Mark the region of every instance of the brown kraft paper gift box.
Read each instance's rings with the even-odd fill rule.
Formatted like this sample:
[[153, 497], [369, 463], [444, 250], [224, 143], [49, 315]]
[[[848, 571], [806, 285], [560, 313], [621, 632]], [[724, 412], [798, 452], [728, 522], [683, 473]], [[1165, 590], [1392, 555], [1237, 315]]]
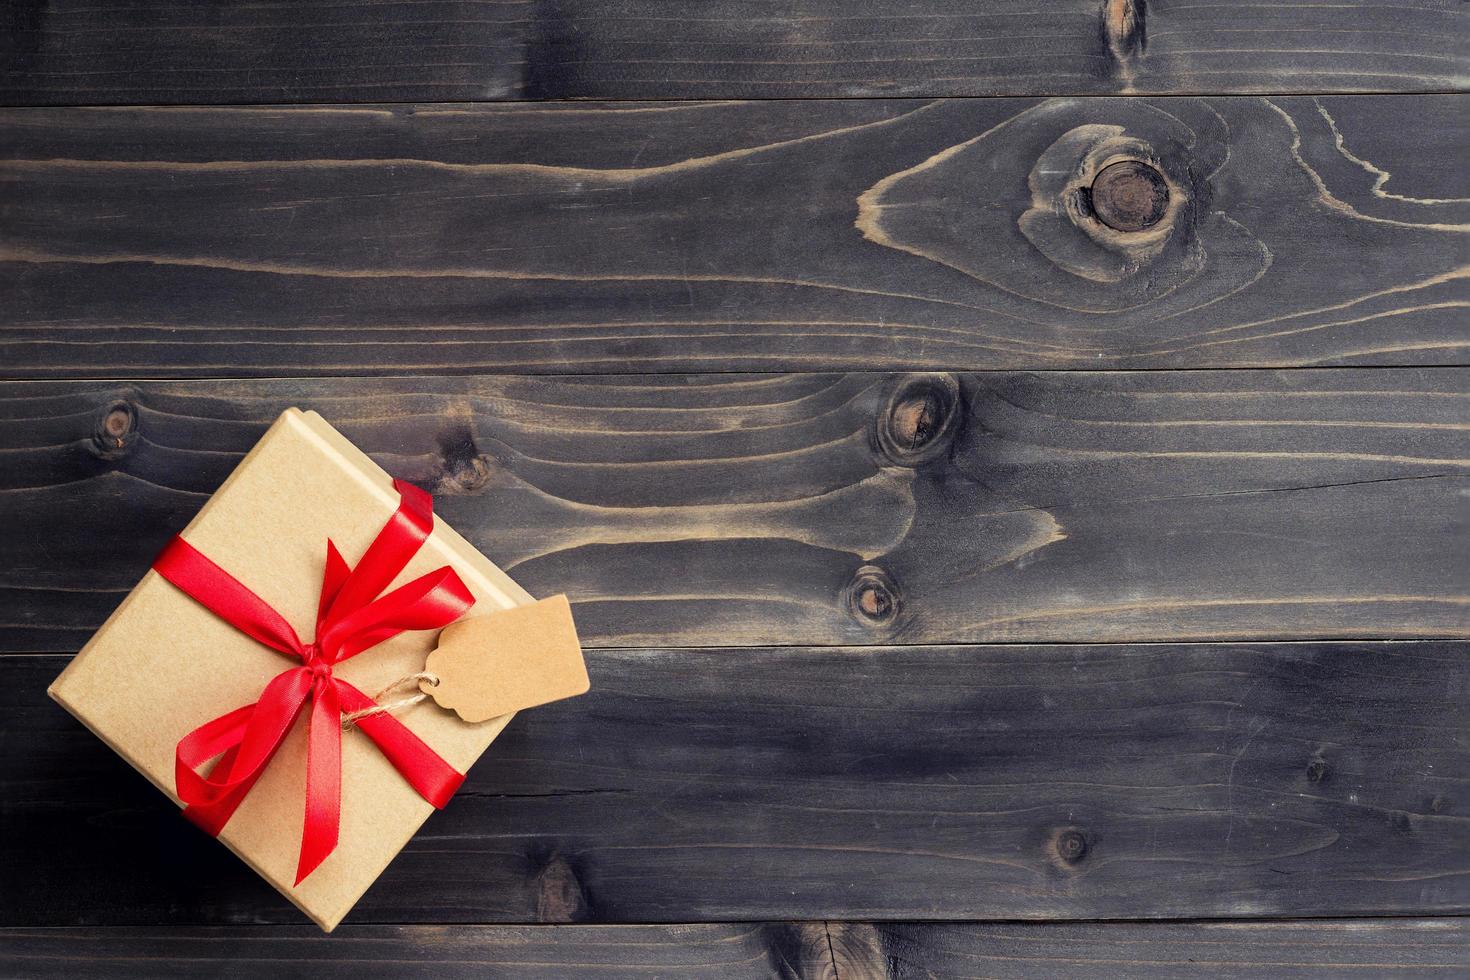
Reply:
[[[258, 699], [267, 682], [293, 663], [256, 642], [150, 570], [50, 688], [50, 695], [175, 801], [175, 748], [181, 737], [210, 720]], [[290, 409], [278, 419], [181, 535], [278, 611], [310, 642], [329, 539], [354, 564], [399, 504], [389, 476], [315, 413]], [[343, 733], [341, 822], [338, 846], [307, 879], [294, 886], [303, 820], [306, 744], [304, 718], [299, 720], [218, 838], [326, 931], [335, 927], [434, 810], [360, 731]], [[389, 589], [445, 565], [455, 570], [476, 600], [469, 617], [533, 602], [526, 592], [436, 516], [431, 535]], [[394, 714], [453, 768], [464, 774], [512, 718], [510, 714], [471, 725], [429, 699]], [[335, 675], [369, 694], [423, 669], [438, 631], [405, 632], [335, 666]]]

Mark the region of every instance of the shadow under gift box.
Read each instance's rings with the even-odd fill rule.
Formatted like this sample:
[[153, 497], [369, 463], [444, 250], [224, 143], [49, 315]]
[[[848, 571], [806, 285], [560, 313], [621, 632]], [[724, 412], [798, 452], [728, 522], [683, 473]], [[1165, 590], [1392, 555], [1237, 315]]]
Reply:
[[[268, 681], [296, 662], [272, 651], [206, 609], [151, 569], [48, 690], [51, 696], [178, 803], [173, 783], [177, 741], [202, 724], [259, 699]], [[180, 535], [282, 614], [307, 642], [315, 620], [329, 537], [350, 564], [355, 564], [399, 504], [390, 476], [315, 413], [291, 409], [282, 414]], [[334, 928], [433, 811], [368, 738], [351, 730], [343, 736], [341, 822], [338, 846], [312, 874], [293, 887], [301, 841], [305, 795], [306, 725], [298, 721], [218, 838], [325, 930]], [[433, 532], [389, 589], [446, 565], [456, 571], [476, 600], [470, 616], [533, 602], [529, 594], [436, 516]], [[508, 714], [470, 725], [429, 699], [400, 713], [398, 719], [457, 771], [466, 772], [514, 716]], [[438, 631], [405, 632], [332, 667], [334, 675], [368, 693], [422, 670]]]

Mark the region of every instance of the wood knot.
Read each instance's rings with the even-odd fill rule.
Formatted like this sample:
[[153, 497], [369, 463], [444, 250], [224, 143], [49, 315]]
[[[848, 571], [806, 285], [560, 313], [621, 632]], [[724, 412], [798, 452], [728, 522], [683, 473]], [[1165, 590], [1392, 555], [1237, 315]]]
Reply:
[[859, 623], [871, 628], [883, 628], [892, 624], [899, 616], [900, 602], [896, 586], [888, 574], [880, 568], [870, 565], [860, 568], [847, 588], [846, 602], [849, 612]]
[[139, 417], [137, 407], [129, 401], [120, 399], [109, 404], [100, 411], [91, 438], [91, 451], [97, 456], [104, 459], [116, 459], [126, 455], [137, 441], [139, 428]]
[[437, 495], [459, 495], [473, 493], [483, 488], [490, 479], [492, 472], [491, 462], [479, 451], [473, 432], [467, 425], [453, 426], [438, 436], [439, 453], [442, 464], [434, 490]]
[[1074, 867], [1085, 859], [1089, 850], [1089, 844], [1085, 835], [1077, 829], [1066, 829], [1057, 833], [1053, 839], [1053, 848], [1056, 859], [1063, 865], [1067, 867]]
[[1153, 167], [1137, 160], [1126, 160], [1109, 165], [1096, 175], [1090, 187], [1088, 197], [1092, 212], [1100, 222], [1115, 230], [1123, 232], [1142, 232], [1157, 225], [1167, 212], [1170, 194], [1167, 182], [1161, 173]]
[[947, 374], [917, 374], [902, 378], [892, 390], [883, 409], [878, 416], [876, 439], [879, 450], [894, 464], [907, 467], [916, 467], [943, 455], [958, 430], [961, 413], [961, 396], [957, 378]]
[[585, 890], [570, 863], [562, 855], [551, 855], [535, 878], [534, 887], [536, 899], [536, 921], [542, 923], [574, 923], [588, 919], [589, 904]]
[[1146, 42], [1145, 20], [1146, 16], [1146, 0], [1104, 0], [1102, 13], [1103, 33], [1109, 50], [1115, 59], [1121, 62], [1142, 51]]
[[761, 927], [772, 975], [807, 980], [887, 980], [891, 975], [882, 935], [873, 924], [832, 921], [818, 921], [769, 924]]
[[835, 980], [862, 978], [877, 980], [889, 977], [888, 960], [879, 930], [872, 924], [833, 921], [824, 924], [831, 970], [818, 975], [829, 975]]

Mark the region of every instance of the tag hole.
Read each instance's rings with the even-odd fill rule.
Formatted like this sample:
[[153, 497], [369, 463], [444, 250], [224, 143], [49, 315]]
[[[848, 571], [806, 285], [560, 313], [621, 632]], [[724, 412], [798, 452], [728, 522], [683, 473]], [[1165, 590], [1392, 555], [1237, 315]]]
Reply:
[[422, 679], [432, 687], [437, 687], [440, 683], [440, 678], [436, 675], [428, 675]]

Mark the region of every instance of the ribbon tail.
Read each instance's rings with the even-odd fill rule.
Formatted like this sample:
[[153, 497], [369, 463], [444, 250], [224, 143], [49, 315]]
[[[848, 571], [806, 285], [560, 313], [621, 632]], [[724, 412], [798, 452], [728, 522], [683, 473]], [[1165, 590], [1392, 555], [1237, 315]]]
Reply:
[[309, 716], [304, 825], [296, 881], [297, 885], [315, 870], [337, 846], [339, 837], [342, 773], [341, 750], [341, 710], [336, 683], [329, 679], [317, 684], [313, 693], [313, 705]]
[[[458, 790], [465, 777], [451, 766], [396, 718], [385, 712], [356, 719], [355, 726], [367, 735], [416, 792], [438, 809], [442, 809]], [[341, 696], [342, 710], [349, 712], [376, 707], [376, 703], [351, 685], [339, 680], [336, 685]]]

